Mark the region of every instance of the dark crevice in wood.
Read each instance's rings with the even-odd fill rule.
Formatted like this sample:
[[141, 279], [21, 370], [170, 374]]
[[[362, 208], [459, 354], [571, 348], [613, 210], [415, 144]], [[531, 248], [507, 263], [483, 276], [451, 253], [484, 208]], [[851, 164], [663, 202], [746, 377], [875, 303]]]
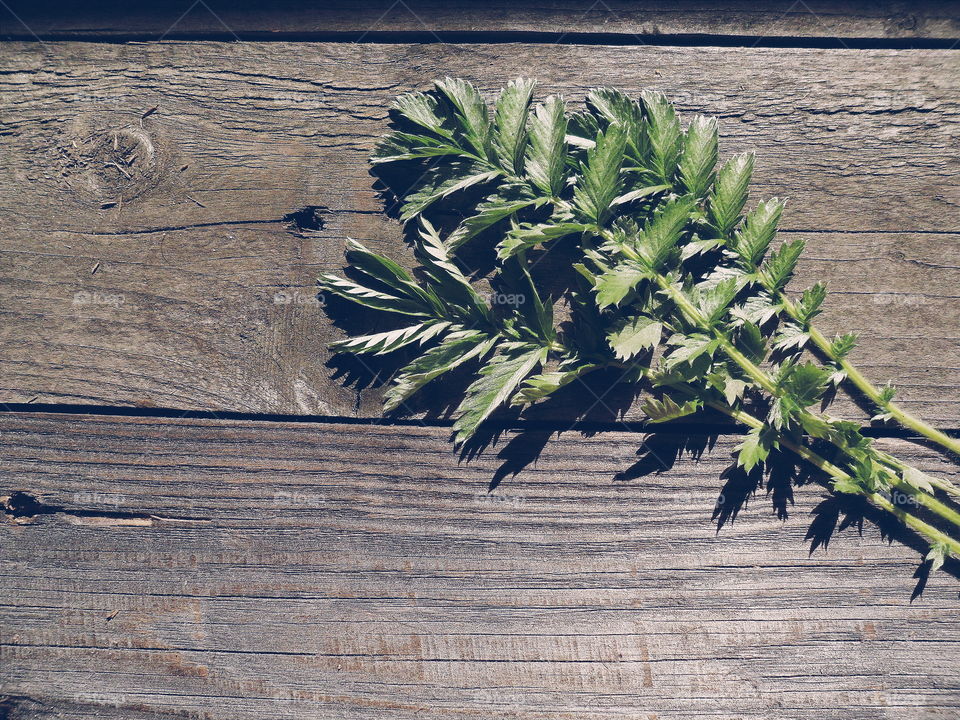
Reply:
[[[100, 405], [29, 403], [0, 403], [0, 413], [44, 413], [66, 415], [86, 415], [151, 418], [227, 420], [286, 423], [344, 424], [392, 427], [421, 427], [452, 428], [454, 421], [450, 419], [420, 418], [362, 417], [335, 415], [311, 415], [260, 413], [232, 411], [204, 411], [154, 407], [148, 408]], [[646, 422], [625, 420], [599, 421], [525, 420], [519, 419], [505, 422], [488, 421], [487, 425], [491, 431], [505, 431], [512, 430], [552, 432], [625, 432], [690, 435], [742, 434], [744, 427], [732, 423], [685, 421], [652, 425]], [[866, 437], [916, 440], [921, 440], [919, 436], [906, 429], [865, 426], [860, 430]], [[940, 428], [947, 434], [960, 436], [960, 428]]]
[[[376, 44], [486, 44], [515, 43], [561, 45], [720, 47], [820, 49], [957, 49], [958, 38], [901, 38], [770, 36], [690, 34], [666, 34], [654, 35], [626, 33], [598, 33], [514, 31], [420, 31], [280, 32], [256, 32], [242, 31], [242, 36], [229, 32], [170, 32], [162, 36], [163, 41], [248, 42], [334, 42]], [[121, 35], [102, 35], [95, 33], [46, 34], [41, 31], [39, 35], [22, 30], [3, 34], [2, 41], [89, 42], [120, 44], [135, 42], [159, 42], [161, 36], [157, 33], [137, 32]]]
[[31, 519], [41, 515], [52, 515], [63, 514], [80, 520], [91, 519], [115, 521], [120, 525], [131, 523], [123, 521], [134, 521], [138, 525], [150, 525], [155, 520], [188, 521], [209, 521], [210, 518], [160, 515], [122, 511], [116, 511], [69, 509], [63, 506], [44, 503], [28, 492], [18, 490], [11, 493], [8, 497], [0, 498], [0, 512], [13, 519]]

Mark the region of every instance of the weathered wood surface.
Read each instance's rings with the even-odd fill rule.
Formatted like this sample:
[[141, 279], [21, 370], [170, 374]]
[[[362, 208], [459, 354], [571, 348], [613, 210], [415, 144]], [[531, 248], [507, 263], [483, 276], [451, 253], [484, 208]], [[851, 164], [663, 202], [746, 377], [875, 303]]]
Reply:
[[[960, 54], [944, 50], [874, 51], [519, 45], [356, 45], [341, 43], [185, 43], [138, 45], [3, 43], [0, 94], [2, 111], [0, 200], [4, 221], [1, 299], [4, 315], [0, 400], [164, 406], [188, 409], [374, 416], [380, 412], [376, 392], [357, 394], [330, 377], [325, 344], [338, 333], [312, 299], [317, 272], [340, 266], [343, 237], [350, 234], [402, 259], [406, 256], [396, 224], [384, 218], [365, 159], [386, 121], [385, 107], [393, 96], [446, 73], [472, 77], [491, 93], [509, 76], [523, 73], [541, 78], [543, 94], [559, 91], [578, 101], [588, 87], [611, 81], [631, 91], [652, 85], [674, 96], [682, 110], [720, 114], [725, 153], [755, 148], [759, 154], [755, 196], [790, 195], [784, 227], [810, 242], [799, 284], [827, 278], [833, 289], [823, 326], [863, 332], [858, 358], [871, 376], [898, 384], [905, 406], [945, 426], [960, 426], [957, 286], [960, 282], [960, 191], [954, 169], [960, 158]], [[284, 216], [317, 205], [324, 228], [295, 230]], [[109, 164], [117, 154], [133, 160], [128, 179]], [[837, 411], [853, 419], [866, 417], [847, 404]]]
[[[2, 663], [0, 703], [8, 718], [387, 718], [460, 717], [607, 720], [611, 718], [952, 718], [960, 707], [960, 626], [956, 579], [939, 573], [912, 605], [914, 550], [882, 541], [875, 526], [839, 532], [811, 557], [805, 536], [822, 492], [815, 486], [798, 487], [788, 520], [778, 521], [763, 490], [718, 534], [710, 518], [735, 439], [723, 439], [697, 463], [685, 458], [668, 471], [619, 482], [614, 478], [634, 463], [642, 435], [612, 432], [585, 439], [573, 433], [548, 441], [539, 460], [488, 494], [488, 484], [511, 449], [503, 444], [467, 464], [453, 461], [444, 429], [7, 414], [0, 416], [1, 495], [27, 492], [39, 506], [14, 501], [15, 515], [0, 513]], [[958, 479], [958, 467], [907, 443], [888, 441], [890, 447], [927, 470]]]
[[599, 34], [641, 41], [666, 36], [709, 38], [713, 36], [743, 36], [755, 38], [837, 38], [836, 47], [841, 47], [844, 39], [877, 38], [881, 39], [960, 38], [960, 5], [956, 2], [840, 2], [783, 0], [763, 3], [741, 1], [709, 2], [684, 0], [668, 3], [627, 0], [538, 2], [511, 2], [497, 0], [480, 4], [463, 1], [383, 0], [362, 3], [289, 1], [267, 4], [247, 2], [188, 4], [166, 1], [138, 5], [116, 2], [81, 4], [57, 2], [9, 2], [23, 23], [8, 14], [0, 14], [0, 36], [17, 37], [69, 38], [74, 37], [123, 38], [194, 37], [234, 35], [244, 39], [270, 37], [278, 34], [362, 37], [384, 33], [412, 33], [434, 35], [441, 41], [461, 33]]

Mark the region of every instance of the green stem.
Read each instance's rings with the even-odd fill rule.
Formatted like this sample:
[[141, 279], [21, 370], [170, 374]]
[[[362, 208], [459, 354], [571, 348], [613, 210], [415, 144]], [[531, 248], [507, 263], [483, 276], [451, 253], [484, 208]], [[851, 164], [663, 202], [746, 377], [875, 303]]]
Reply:
[[[960, 558], [960, 542], [924, 521], [892, 503], [889, 499], [878, 493], [865, 491], [861, 491], [862, 495], [877, 507], [892, 514], [931, 543], [941, 543], [947, 547], [952, 555]], [[827, 460], [809, 448], [786, 437], [781, 432], [776, 432], [777, 442], [825, 472], [835, 481], [839, 480], [852, 481], [852, 476], [841, 468]], [[917, 498], [918, 502], [931, 511], [960, 526], [960, 514], [925, 493], [921, 493], [912, 488], [899, 488]], [[747, 412], [733, 408], [723, 402], [707, 400], [706, 404], [743, 424], [756, 429], [762, 429], [767, 426], [763, 421]], [[696, 390], [685, 384], [677, 383], [670, 386], [695, 397], [700, 397]]]
[[[960, 439], [953, 438], [904, 410], [892, 401], [883, 401], [880, 389], [874, 385], [846, 358], [836, 356], [832, 348], [832, 342], [811, 324], [806, 323], [806, 329], [812, 341], [830, 360], [838, 364], [852, 383], [881, 410], [897, 420], [901, 425], [914, 431], [960, 456]], [[777, 295], [789, 317], [804, 326], [799, 316], [795, 305], [781, 290]]]
[[[710, 324], [684, 294], [671, 285], [663, 275], [658, 272], [655, 276], [657, 283], [671, 298], [684, 315], [693, 323], [703, 329], [707, 329], [712, 333], [727, 356], [739, 365], [747, 375], [763, 389], [775, 397], [781, 397], [782, 393], [770, 376], [735, 347], [725, 334]], [[928, 494], [921, 492], [922, 498], [918, 497], [914, 489], [902, 482], [898, 482], [894, 487], [917, 497], [919, 502], [945, 520], [960, 528], [960, 515]], [[849, 452], [845, 444], [834, 439], [829, 440], [842, 452]], [[814, 417], [807, 410], [800, 411]], [[907, 468], [901, 463], [901, 469]], [[785, 444], [792, 442], [785, 439]]]

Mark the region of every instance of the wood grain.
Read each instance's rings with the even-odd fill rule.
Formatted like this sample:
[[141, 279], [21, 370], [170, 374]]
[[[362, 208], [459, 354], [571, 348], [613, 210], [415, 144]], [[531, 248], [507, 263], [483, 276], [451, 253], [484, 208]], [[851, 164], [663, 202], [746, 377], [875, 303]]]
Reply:
[[[615, 481], [635, 460], [643, 436], [624, 432], [546, 439], [541, 458], [488, 494], [490, 480], [518, 451], [508, 436], [475, 461], [458, 463], [439, 428], [4, 414], [0, 419], [4, 471], [0, 496], [25, 491], [40, 505], [0, 521], [5, 571], [0, 579], [4, 705], [8, 717], [403, 718], [423, 717], [564, 718], [950, 718], [960, 705], [957, 580], [943, 573], [932, 578], [921, 599], [910, 604], [916, 551], [897, 543], [887, 545], [868, 521], [861, 537], [848, 528], [811, 557], [804, 537], [822, 492], [815, 486], [798, 487], [786, 521], [778, 521], [763, 490], [718, 534], [711, 519], [733, 443], [723, 438], [696, 463], [686, 457], [663, 473]], [[890, 441], [888, 447], [928, 470], [957, 479], [957, 466], [906, 443]]]
[[243, 39], [307, 35], [365, 37], [378, 34], [414, 33], [447, 42], [458, 33], [482, 33], [495, 42], [499, 33], [528, 33], [542, 35], [596, 34], [640, 42], [663, 36], [702, 39], [727, 36], [762, 38], [832, 39], [838, 49], [851, 39], [958, 38], [960, 6], [957, 2], [829, 2], [813, 0], [806, 2], [707, 2], [684, 0], [667, 4], [632, 0], [533, 2], [509, 2], [494, 0], [480, 5], [463, 1], [407, 0], [402, 3], [380, 0], [362, 3], [289, 1], [264, 4], [243, 1], [227, 3], [212, 0], [192, 6], [166, 0], [143, 5], [107, 1], [90, 4], [54, 2], [11, 2], [11, 7], [23, 23], [8, 14], [0, 16], [0, 33], [10, 37], [30, 38], [32, 32], [45, 38], [68, 39], [72, 37], [133, 38], [235, 36]]
[[[957, 287], [960, 277], [956, 135], [960, 132], [958, 54], [945, 51], [854, 51], [515, 45], [403, 46], [308, 43], [117, 45], [66, 43], [46, 46], [7, 43], [0, 46], [7, 72], [0, 76], [0, 105], [3, 109], [0, 202], [6, 223], [2, 249], [0, 400], [134, 405], [272, 413], [378, 416], [378, 393], [358, 394], [331, 376], [325, 344], [343, 332], [332, 327], [312, 296], [317, 272], [340, 267], [344, 236], [351, 235], [406, 262], [398, 226], [384, 216], [365, 163], [392, 96], [445, 72], [473, 77], [491, 93], [506, 77], [522, 72], [542, 78], [543, 93], [561, 90], [575, 100], [613, 74], [630, 91], [652, 84], [676, 95], [683, 110], [720, 113], [725, 153], [755, 148], [759, 156], [755, 196], [790, 195], [785, 237], [804, 236], [811, 246], [797, 286], [827, 278], [833, 290], [823, 322], [825, 329], [863, 332], [858, 358], [877, 381], [894, 380], [907, 407], [945, 426], [960, 426]], [[319, 208], [301, 228], [288, 217], [302, 207]], [[132, 157], [128, 178], [103, 161]], [[848, 404], [837, 412], [852, 418], [867, 417]]]

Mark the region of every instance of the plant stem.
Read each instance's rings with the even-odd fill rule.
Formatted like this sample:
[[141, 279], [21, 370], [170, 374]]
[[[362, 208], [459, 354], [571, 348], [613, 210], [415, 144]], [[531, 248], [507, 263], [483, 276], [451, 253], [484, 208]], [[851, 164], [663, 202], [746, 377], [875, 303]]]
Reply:
[[[806, 323], [806, 329], [812, 341], [830, 360], [838, 364], [851, 382], [881, 410], [896, 419], [901, 425], [918, 433], [960, 456], [960, 439], [951, 437], [901, 408], [892, 401], [884, 401], [880, 390], [874, 385], [846, 358], [836, 356], [833, 350], [831, 341], [810, 323]], [[780, 291], [777, 296], [789, 316], [803, 326], [795, 305], [784, 292]]]
[[[874, 492], [862, 491], [861, 494], [876, 506], [892, 514], [930, 542], [943, 543], [955, 557], [960, 557], [960, 542], [917, 517], [898, 507], [882, 494]], [[853, 480], [851, 475], [804, 445], [793, 441], [780, 432], [775, 431], [779, 443], [799, 456], [825, 472], [835, 480]], [[748, 427], [759, 429], [765, 428], [767, 423], [743, 410], [738, 410], [720, 401], [704, 400], [706, 404]], [[925, 493], [920, 493], [911, 488], [907, 492], [917, 498], [919, 502], [932, 511], [960, 526], [960, 514]], [[683, 383], [677, 383], [670, 386], [694, 397], [700, 397], [696, 390]]]
[[[749, 377], [755, 381], [759, 386], [774, 397], [781, 397], [782, 393], [770, 376], [734, 346], [727, 336], [709, 323], [685, 295], [670, 284], [662, 274], [656, 272], [655, 279], [661, 289], [668, 294], [684, 315], [693, 323], [711, 332], [727, 356], [739, 365]], [[894, 487], [917, 498], [918, 502], [945, 520], [960, 528], [960, 513], [941, 503], [927, 493], [919, 493], [899, 478]], [[842, 452], [850, 451], [844, 444], [832, 438], [827, 439]], [[804, 449], [804, 452], [813, 453], [801, 445], [796, 445], [788, 439], [784, 439], [784, 444]], [[907, 467], [884, 453], [883, 455], [897, 463], [901, 470]], [[808, 410], [800, 410], [814, 417]]]

